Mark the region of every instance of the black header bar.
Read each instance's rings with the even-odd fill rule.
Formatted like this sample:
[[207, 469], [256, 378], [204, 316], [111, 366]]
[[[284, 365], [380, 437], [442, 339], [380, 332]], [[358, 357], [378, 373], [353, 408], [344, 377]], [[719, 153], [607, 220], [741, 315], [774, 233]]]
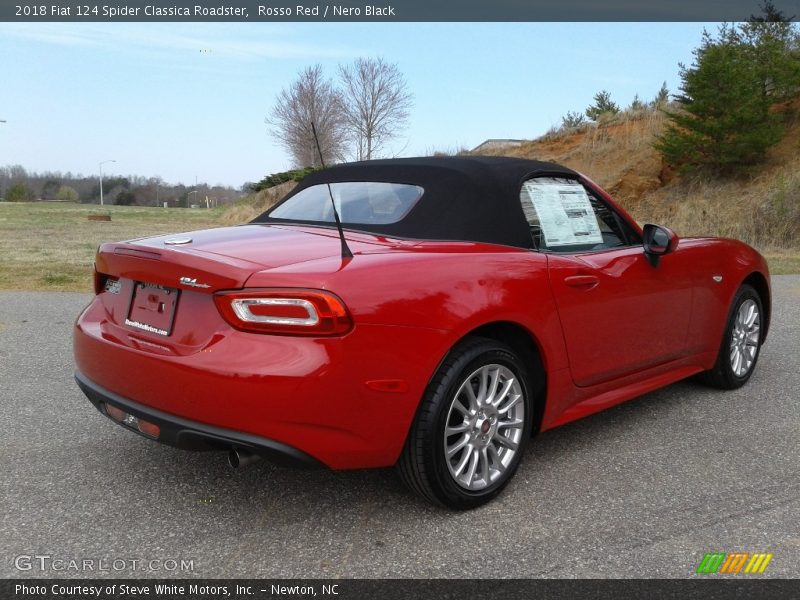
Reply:
[[[131, 0], [108, 1], [99, 3], [94, 0], [42, 0], [38, 2], [5, 0], [0, 5], [0, 21], [15, 22], [181, 22], [488, 22], [638, 22], [674, 21], [690, 22], [741, 21], [760, 11], [758, 0], [480, 0], [339, 0], [332, 2], [316, 0], [146, 0], [142, 2]], [[774, 5], [788, 17], [800, 16], [800, 0], [774, 0]]]

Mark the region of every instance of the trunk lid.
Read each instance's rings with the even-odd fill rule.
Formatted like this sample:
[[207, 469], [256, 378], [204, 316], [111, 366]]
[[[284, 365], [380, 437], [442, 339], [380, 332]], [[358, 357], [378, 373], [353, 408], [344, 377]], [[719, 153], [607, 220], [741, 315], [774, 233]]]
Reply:
[[[253, 273], [303, 262], [336, 256], [340, 253], [340, 242], [337, 231], [323, 228], [277, 226], [273, 225], [246, 225], [241, 226], [195, 231], [184, 234], [159, 236], [118, 243], [105, 244], [100, 247], [96, 260], [96, 267], [99, 273], [121, 278], [147, 282], [180, 289], [190, 288], [211, 293], [219, 290], [241, 288]], [[348, 241], [354, 253], [373, 251], [378, 248], [394, 245], [387, 240], [366, 234], [353, 234], [348, 231]]]
[[[136, 245], [154, 249], [158, 251], [169, 249], [182, 253], [207, 257], [222, 257], [233, 260], [236, 264], [243, 262], [259, 266], [261, 270], [331, 256], [339, 253], [340, 243], [336, 231], [322, 228], [307, 228], [266, 225], [243, 225], [237, 226], [196, 231], [177, 236], [173, 235], [153, 237], [134, 241]], [[192, 238], [190, 243], [170, 246], [168, 241], [177, 238]]]

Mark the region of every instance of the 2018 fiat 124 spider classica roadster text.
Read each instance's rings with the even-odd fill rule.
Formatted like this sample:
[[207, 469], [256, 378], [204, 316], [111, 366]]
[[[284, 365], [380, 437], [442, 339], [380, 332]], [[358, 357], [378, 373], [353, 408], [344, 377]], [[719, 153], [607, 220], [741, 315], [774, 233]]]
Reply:
[[411, 489], [433, 502], [460, 509], [478, 506], [496, 496], [512, 478], [531, 436], [695, 374], [721, 389], [742, 386], [752, 374], [771, 319], [769, 273], [764, 259], [749, 246], [732, 240], [705, 238], [680, 239], [669, 229], [651, 224], [641, 228], [602, 190], [583, 175], [554, 164], [508, 158], [464, 157], [383, 160], [341, 165], [308, 175], [288, 196], [250, 224], [102, 245], [96, 255], [95, 298], [78, 319], [73, 333], [77, 382], [95, 406], [114, 421], [149, 438], [187, 449], [228, 449], [232, 465], [260, 457], [287, 464], [345, 469], [394, 466]]

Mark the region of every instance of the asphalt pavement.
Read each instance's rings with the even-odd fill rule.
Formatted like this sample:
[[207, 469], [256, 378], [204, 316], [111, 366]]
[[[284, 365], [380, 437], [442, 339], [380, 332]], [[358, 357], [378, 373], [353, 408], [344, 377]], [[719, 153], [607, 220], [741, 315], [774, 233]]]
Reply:
[[800, 276], [774, 277], [774, 315], [770, 334], [751, 382], [739, 391], [722, 392], [684, 381], [586, 419], [542, 434], [529, 448], [515, 479], [498, 500], [468, 514], [434, 508], [406, 492], [390, 469], [349, 472], [303, 471], [279, 468], [263, 462], [241, 471], [229, 470], [224, 453], [189, 453], [152, 443], [111, 423], [94, 409], [73, 383], [71, 324], [90, 298], [85, 294], [0, 292], [0, 577], [516, 577], [579, 578], [592, 577], [691, 577], [706, 552], [769, 552], [775, 555], [762, 577], [799, 577], [800, 569]]

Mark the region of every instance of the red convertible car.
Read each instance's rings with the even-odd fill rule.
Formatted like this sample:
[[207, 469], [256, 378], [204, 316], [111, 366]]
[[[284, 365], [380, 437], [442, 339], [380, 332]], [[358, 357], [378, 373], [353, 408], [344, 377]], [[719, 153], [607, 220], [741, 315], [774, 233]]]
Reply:
[[461, 510], [477, 506], [496, 496], [513, 477], [531, 436], [696, 374], [714, 386], [729, 389], [744, 385], [753, 373], [770, 321], [770, 283], [766, 261], [751, 247], [731, 239], [679, 238], [664, 226], [638, 225], [604, 191], [581, 174], [555, 164], [500, 157], [462, 157], [383, 160], [341, 165], [309, 175], [284, 199], [250, 224], [101, 245], [96, 256], [95, 297], [76, 322], [74, 336], [77, 383], [95, 406], [112, 420], [151, 439], [187, 449], [227, 449], [233, 467], [262, 456], [282, 464], [344, 469], [395, 466], [408, 487], [430, 501]]

